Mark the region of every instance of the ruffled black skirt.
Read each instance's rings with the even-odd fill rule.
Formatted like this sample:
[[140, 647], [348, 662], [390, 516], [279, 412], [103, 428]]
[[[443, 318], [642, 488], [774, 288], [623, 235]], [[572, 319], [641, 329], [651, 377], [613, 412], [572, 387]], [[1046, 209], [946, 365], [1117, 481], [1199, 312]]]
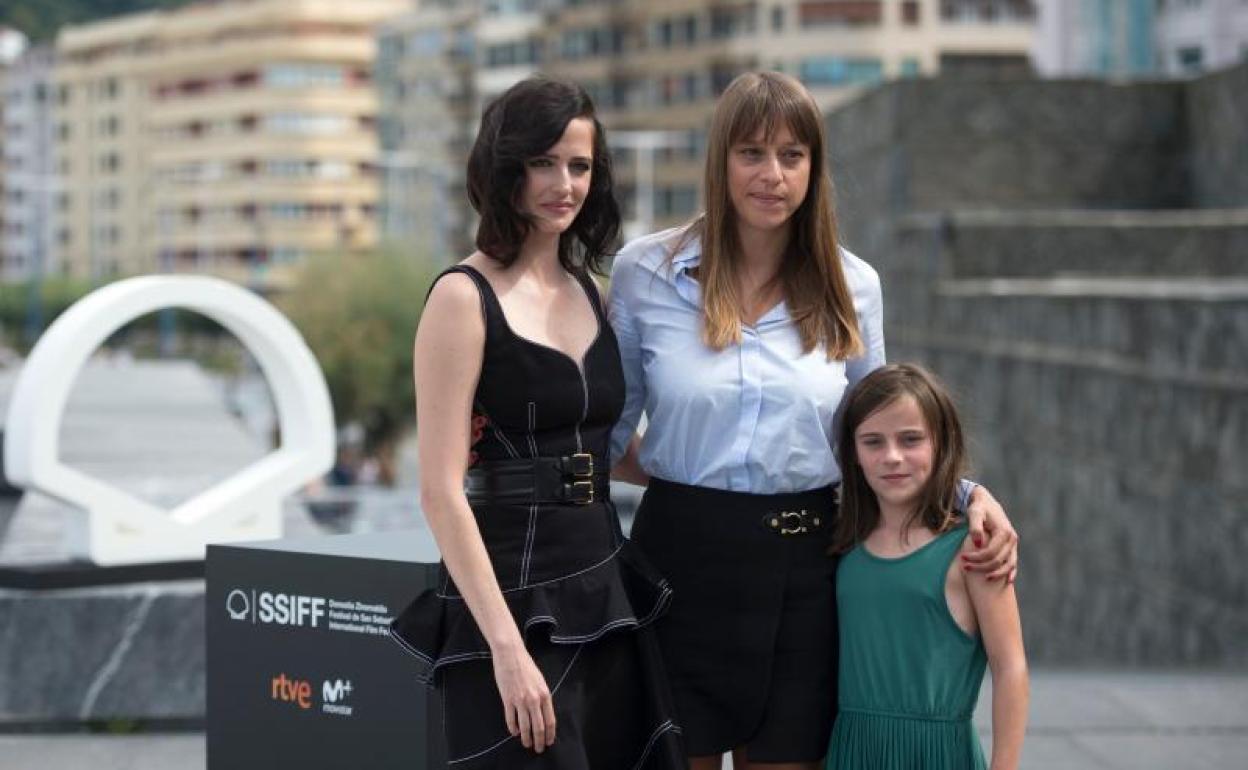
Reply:
[[598, 504], [587, 506], [545, 506], [534, 512], [526, 507], [489, 506], [474, 510], [507, 603], [529, 650], [552, 692], [557, 728], [556, 742], [539, 756], [507, 732], [487, 643], [444, 567], [439, 589], [423, 592], [393, 623], [390, 635], [420, 662], [421, 678], [441, 692], [449, 763], [451, 768], [554, 768], [574, 770], [668, 770], [687, 766], [665, 673], [651, 625], [669, 606], [672, 588], [621, 536], [613, 505]]

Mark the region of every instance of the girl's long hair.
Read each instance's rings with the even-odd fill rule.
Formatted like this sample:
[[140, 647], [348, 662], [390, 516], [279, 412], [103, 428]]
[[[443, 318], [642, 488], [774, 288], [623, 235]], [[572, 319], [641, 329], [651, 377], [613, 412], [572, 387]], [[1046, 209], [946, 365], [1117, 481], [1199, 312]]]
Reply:
[[924, 419], [933, 447], [932, 473], [920, 494], [918, 502], [903, 531], [919, 524], [939, 534], [955, 524], [959, 479], [964, 475], [967, 459], [964, 435], [956, 409], [947, 390], [934, 375], [916, 364], [895, 364], [879, 368], [860, 381], [845, 398], [842, 406], [836, 449], [842, 474], [839, 515], [832, 539], [832, 553], [843, 553], [865, 539], [880, 523], [880, 511], [876, 495], [867, 482], [857, 458], [855, 436], [857, 429], [872, 414], [906, 396], [913, 397]]
[[673, 255], [694, 237], [701, 240], [701, 257], [698, 273], [703, 299], [704, 342], [715, 351], [740, 342], [743, 301], [739, 294], [738, 267], [742, 257], [728, 181], [727, 162], [733, 146], [760, 133], [770, 139], [781, 126], [788, 127], [795, 139], [809, 147], [811, 168], [808, 194], [790, 220], [790, 238], [780, 271], [783, 294], [806, 353], [823, 344], [829, 359], [846, 359], [861, 354], [863, 345], [838, 245], [838, 230], [833, 207], [832, 183], [827, 168], [823, 118], [813, 98], [796, 79], [776, 72], [751, 72], [736, 77], [719, 98], [712, 118], [704, 173], [705, 213], [688, 226], [672, 251]]

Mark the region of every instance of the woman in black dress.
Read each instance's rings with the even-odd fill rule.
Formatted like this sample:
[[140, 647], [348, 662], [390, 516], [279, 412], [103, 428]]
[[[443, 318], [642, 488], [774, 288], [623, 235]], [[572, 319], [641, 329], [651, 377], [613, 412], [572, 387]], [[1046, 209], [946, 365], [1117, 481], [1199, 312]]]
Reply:
[[535, 77], [515, 85], [487, 107], [468, 165], [469, 198], [481, 217], [475, 253], [438, 277], [429, 295], [414, 347], [422, 507], [445, 559], [439, 587], [422, 595], [394, 622], [393, 636], [423, 664], [427, 680], [441, 690], [450, 765], [456, 768], [678, 768], [686, 765], [650, 623], [664, 611], [672, 595], [666, 581], [637, 558], [622, 534], [608, 494], [609, 434], [624, 404], [624, 386], [618, 347], [589, 271], [597, 271], [620, 226], [605, 139], [587, 94], [575, 85]]

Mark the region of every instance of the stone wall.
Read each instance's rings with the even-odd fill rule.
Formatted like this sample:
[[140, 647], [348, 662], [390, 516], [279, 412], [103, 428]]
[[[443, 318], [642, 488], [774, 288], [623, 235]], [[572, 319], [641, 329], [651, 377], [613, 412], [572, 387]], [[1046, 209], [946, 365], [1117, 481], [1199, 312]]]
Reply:
[[[972, 438], [977, 475], [1004, 501], [1024, 536], [1019, 594], [1031, 660], [1048, 664], [1248, 667], [1248, 476], [1243, 469], [1248, 450], [1248, 193], [1242, 124], [1193, 107], [1202, 99], [1221, 99], [1247, 68], [1191, 84], [1112, 85], [1082, 82], [967, 83], [918, 81], [885, 86], [828, 117], [844, 242], [880, 270], [884, 284], [889, 358], [924, 362], [940, 374], [960, 398]], [[1240, 208], [1191, 208], [1199, 203]]]
[[1248, 63], [1197, 81], [1188, 90], [1187, 117], [1190, 127], [1194, 183], [1193, 198], [1194, 206], [1241, 206], [1248, 202]]

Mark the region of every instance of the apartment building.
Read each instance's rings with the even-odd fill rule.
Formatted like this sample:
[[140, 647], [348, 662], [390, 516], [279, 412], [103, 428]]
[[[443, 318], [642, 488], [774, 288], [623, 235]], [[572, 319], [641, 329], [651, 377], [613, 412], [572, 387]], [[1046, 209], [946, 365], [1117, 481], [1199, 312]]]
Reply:
[[862, 89], [891, 78], [929, 76], [952, 70], [975, 76], [1006, 70], [1026, 70], [1034, 29], [1034, 5], [1028, 0], [775, 0], [766, 3], [741, 0], [635, 0], [631, 2], [582, 2], [562, 11], [546, 36], [547, 70], [581, 81], [595, 96], [611, 131], [665, 131], [653, 156], [621, 147], [618, 154], [624, 208], [632, 219], [656, 228], [685, 221], [699, 209], [699, 189], [707, 127], [716, 97], [738, 73], [759, 68], [784, 71], [802, 80], [825, 110], [856, 96]]
[[60, 198], [54, 162], [53, 107], [55, 96], [53, 81], [53, 51], [46, 46], [27, 50], [10, 62], [0, 77], [0, 104], [4, 105], [0, 119], [0, 157], [3, 167], [3, 184], [0, 191], [0, 283], [22, 282], [61, 271], [54, 245], [57, 232], [57, 203]]
[[1248, 58], [1248, 0], [1158, 0], [1156, 21], [1157, 53], [1161, 71], [1174, 77], [1189, 77], [1210, 71], [1227, 67]]
[[7, 138], [4, 128], [6, 108], [8, 100], [6, 83], [7, 73], [9, 69], [27, 47], [28, 41], [24, 34], [8, 27], [0, 26], [0, 272], [7, 261], [5, 253], [5, 237], [9, 231], [6, 224], [7, 210], [6, 180], [8, 172], [8, 160], [4, 149]]
[[371, 74], [376, 53], [375, 26], [409, 8], [408, 0], [230, 0], [189, 5], [177, 10], [129, 16], [64, 30], [58, 40], [58, 133], [60, 168], [69, 197], [63, 246], [73, 272], [91, 276], [158, 271], [215, 273], [263, 290], [280, 288], [290, 277], [292, 266], [312, 251], [368, 249], [377, 243], [378, 170], [377, 99]]
[[1118, 78], [1167, 76], [1188, 77], [1233, 65], [1248, 57], [1248, 0], [1038, 0], [1039, 18], [1035, 58], [1038, 71], [1047, 76], [1090, 76]]
[[55, 93], [55, 170], [62, 192], [57, 204], [59, 226], [55, 242], [59, 260], [69, 274], [94, 280], [151, 270], [152, 261], [145, 248], [150, 227], [147, 151], [150, 147], [143, 120], [146, 114], [148, 57], [155, 44], [160, 15], [148, 12], [63, 30], [56, 43]]
[[375, 75], [380, 102], [379, 128], [381, 147], [379, 162], [382, 192], [380, 220], [382, 238], [399, 248], [420, 249], [419, 257], [442, 263], [453, 262], [472, 251], [475, 222], [466, 200], [464, 173], [467, 155], [475, 135], [480, 108], [477, 85], [477, 25], [482, 11], [476, 2], [427, 2], [416, 11], [384, 24], [380, 29]]
[[[458, 32], [475, 40], [475, 106], [469, 119], [474, 131], [481, 103], [536, 70], [578, 81], [592, 94], [613, 140], [621, 201], [632, 231], [684, 222], [697, 211], [706, 130], [715, 98], [738, 73], [757, 68], [781, 69], [803, 80], [826, 110], [887, 78], [933, 75], [951, 70], [980, 74], [1001, 69], [1026, 70], [1035, 26], [1032, 0], [476, 0], [456, 5], [477, 16], [457, 17]], [[442, 191], [455, 206], [462, 200], [462, 173]], [[413, 71], [438, 72], [439, 64], [413, 64]], [[448, 169], [454, 170], [461, 158], [448, 156]], [[396, 125], [417, 120], [395, 114]], [[391, 72], [402, 65], [386, 64]]]
[[1110, 78], [1146, 77], [1157, 73], [1155, 34], [1157, 0], [1037, 0], [1038, 10], [1037, 34], [1034, 59], [1038, 72], [1049, 77], [1087, 75]]

